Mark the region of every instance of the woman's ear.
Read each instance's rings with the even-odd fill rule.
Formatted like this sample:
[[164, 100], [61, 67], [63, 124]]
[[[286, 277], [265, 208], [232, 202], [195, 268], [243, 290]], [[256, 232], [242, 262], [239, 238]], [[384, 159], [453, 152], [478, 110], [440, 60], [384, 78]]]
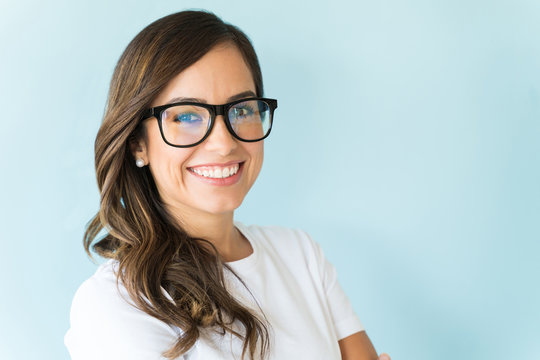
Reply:
[[[129, 144], [131, 152], [136, 161], [140, 161], [139, 159], [143, 160], [142, 161], [143, 166], [148, 164], [147, 148], [145, 140], [141, 137], [140, 136], [138, 137], [131, 137], [129, 141]], [[139, 162], [137, 165], [139, 166]]]

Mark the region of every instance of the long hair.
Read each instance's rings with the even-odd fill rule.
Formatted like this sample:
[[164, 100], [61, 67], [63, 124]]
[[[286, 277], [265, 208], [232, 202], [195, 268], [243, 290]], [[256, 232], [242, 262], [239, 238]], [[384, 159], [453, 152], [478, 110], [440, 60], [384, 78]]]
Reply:
[[[221, 258], [216, 248], [208, 240], [190, 237], [166, 209], [148, 167], [137, 168], [129, 146], [130, 141], [142, 135], [141, 116], [172, 78], [200, 59], [216, 45], [229, 42], [238, 48], [251, 71], [256, 87], [256, 96], [263, 96], [262, 74], [255, 51], [247, 36], [235, 26], [225, 23], [212, 13], [201, 11], [183, 11], [160, 18], [146, 27], [130, 42], [117, 63], [111, 82], [103, 120], [95, 141], [95, 168], [100, 197], [100, 209], [88, 224], [84, 236], [84, 248], [92, 259], [91, 249], [100, 256], [118, 260], [118, 281], [122, 281], [130, 297], [139, 309], [154, 317], [182, 330], [175, 344], [162, 355], [172, 360], [188, 351], [198, 339], [202, 328], [211, 328], [222, 334], [229, 332], [243, 340], [242, 360], [247, 352], [252, 360], [259, 344], [259, 358], [265, 358], [269, 350], [269, 334], [267, 322], [241, 304], [225, 289], [224, 266], [243, 282]], [[243, 325], [244, 333], [236, 332], [232, 326], [236, 319]], [[172, 296], [174, 304], [161, 292], [161, 286]], [[107, 235], [98, 238], [103, 229]]]

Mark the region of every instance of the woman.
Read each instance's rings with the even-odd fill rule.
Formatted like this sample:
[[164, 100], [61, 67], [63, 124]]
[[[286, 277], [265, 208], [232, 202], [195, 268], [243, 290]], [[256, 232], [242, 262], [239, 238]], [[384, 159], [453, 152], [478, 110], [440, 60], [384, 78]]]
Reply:
[[[264, 98], [261, 70], [254, 50], [245, 34], [208, 12], [185, 11], [164, 17], [149, 25], [134, 38], [121, 56], [112, 78], [105, 115], [95, 142], [96, 171], [101, 200], [99, 211], [89, 224], [85, 236], [85, 248], [90, 256], [90, 246], [100, 255], [110, 259], [77, 289], [71, 309], [71, 327], [66, 334], [65, 343], [74, 359], [311, 359], [377, 359], [375, 350], [337, 281], [335, 270], [325, 258], [318, 244], [302, 231], [278, 227], [247, 226], [233, 220], [233, 214], [257, 178], [263, 162], [263, 139], [269, 135], [277, 100]], [[108, 233], [94, 244], [101, 230]]]

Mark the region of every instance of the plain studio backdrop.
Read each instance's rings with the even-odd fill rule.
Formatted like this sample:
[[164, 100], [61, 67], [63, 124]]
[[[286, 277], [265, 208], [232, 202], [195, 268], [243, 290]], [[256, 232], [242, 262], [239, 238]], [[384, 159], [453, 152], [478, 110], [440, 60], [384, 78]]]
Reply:
[[0, 302], [0, 359], [69, 359], [62, 339], [69, 326], [69, 311], [74, 291], [97, 268], [83, 252], [82, 239], [85, 225], [98, 209], [99, 197], [95, 178], [93, 144], [103, 113], [108, 86], [116, 62], [126, 45], [143, 27], [166, 14], [190, 8], [208, 9], [244, 30], [254, 43], [262, 65], [266, 96], [279, 99], [273, 132], [265, 142], [265, 162], [259, 178], [235, 217], [245, 223], [288, 225], [306, 230], [322, 245], [377, 350], [390, 353], [394, 359], [434, 360], [540, 358], [540, 18], [539, 0], [448, 1], [217, 1], [2, 1], [0, 6], [1, 203]]

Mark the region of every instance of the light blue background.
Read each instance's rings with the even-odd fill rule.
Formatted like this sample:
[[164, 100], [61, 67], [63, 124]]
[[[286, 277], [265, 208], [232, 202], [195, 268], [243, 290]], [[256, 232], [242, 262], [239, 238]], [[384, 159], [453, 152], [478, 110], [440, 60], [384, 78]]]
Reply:
[[436, 360], [540, 358], [540, 163], [540, 2], [536, 0], [478, 1], [170, 1], [9, 1], [1, 1], [0, 22], [1, 187], [0, 316], [0, 359], [68, 359], [62, 338], [69, 325], [69, 309], [76, 287], [96, 270], [83, 251], [82, 238], [85, 225], [97, 209], [99, 201], [93, 166], [93, 142], [99, 126], [114, 65], [127, 43], [146, 25], [165, 14], [192, 7], [208, 9], [241, 28], [251, 37], [261, 60], [267, 96], [279, 98], [274, 130], [266, 143], [266, 159], [260, 178], [236, 216], [245, 223], [278, 224], [303, 228], [322, 244], [378, 352], [389, 352], [394, 359]]

